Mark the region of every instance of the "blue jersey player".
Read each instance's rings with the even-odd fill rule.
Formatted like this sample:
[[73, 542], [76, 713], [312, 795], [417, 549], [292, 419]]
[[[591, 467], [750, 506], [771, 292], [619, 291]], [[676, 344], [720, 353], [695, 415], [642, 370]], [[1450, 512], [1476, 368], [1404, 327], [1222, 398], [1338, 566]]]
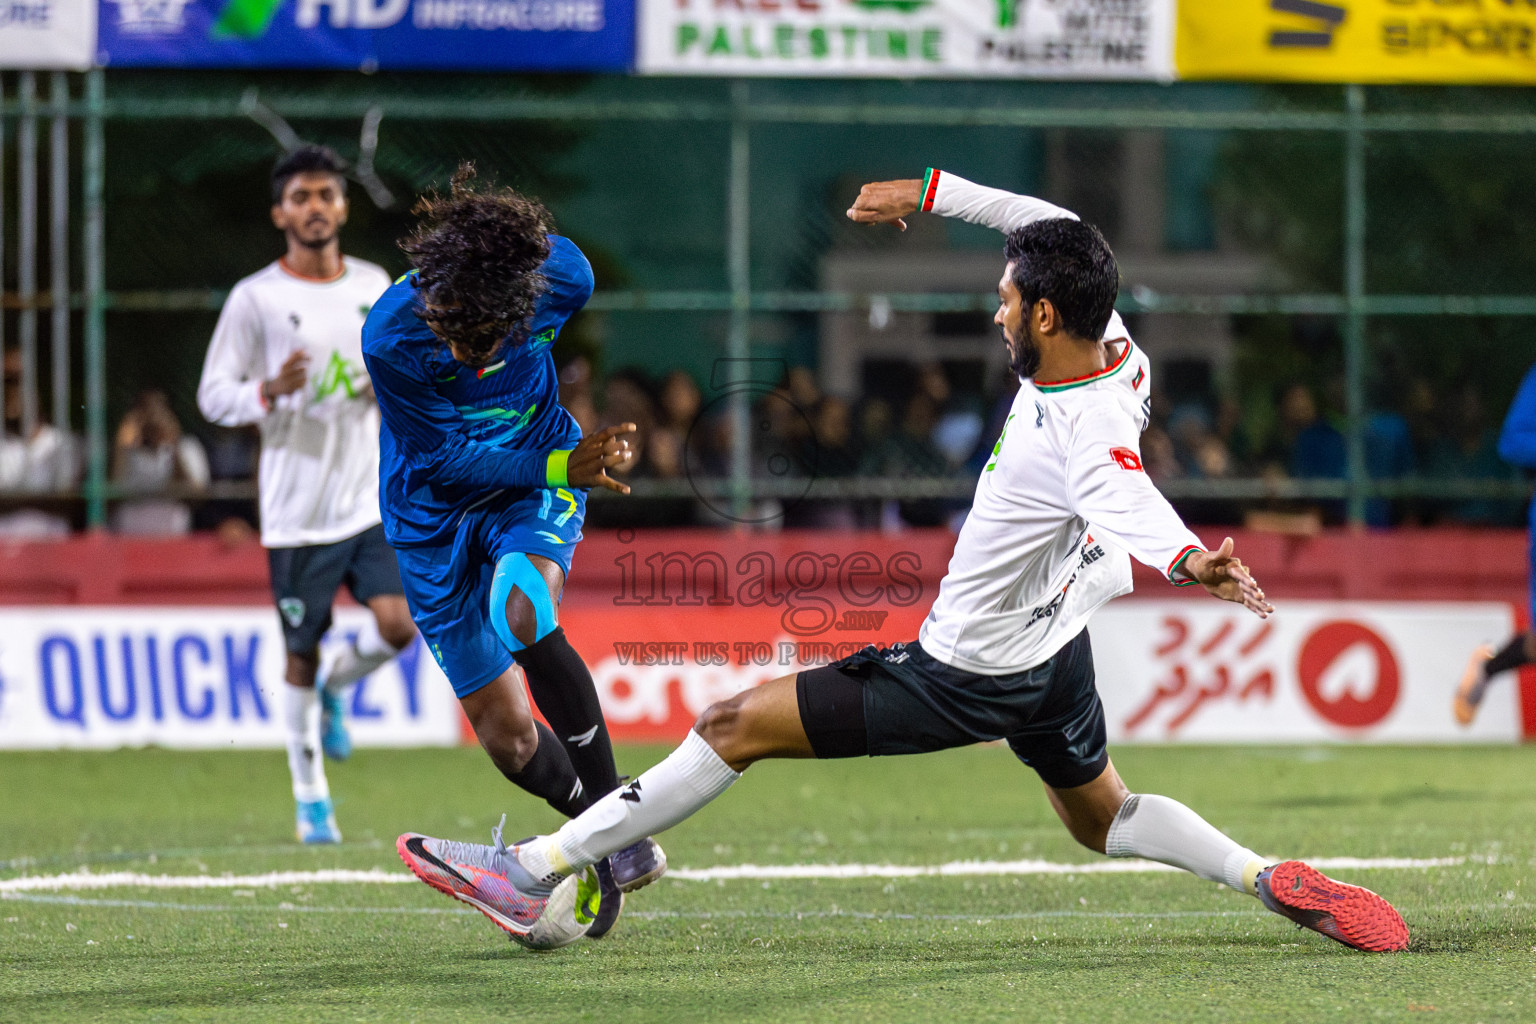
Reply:
[[[1536, 501], [1530, 507], [1530, 555], [1531, 617], [1526, 630], [1518, 633], [1496, 652], [1490, 647], [1480, 647], [1471, 656], [1453, 701], [1453, 713], [1463, 727], [1471, 724], [1491, 680], [1501, 674], [1536, 662], [1536, 603]], [[1527, 372], [1506, 416], [1499, 439], [1498, 452], [1505, 461], [1528, 470], [1536, 470], [1536, 365]]]
[[[380, 502], [387, 539], [397, 552], [406, 598], [425, 643], [449, 679], [482, 746], [505, 777], [572, 817], [620, 784], [592, 677], [558, 624], [557, 607], [584, 519], [586, 489], [597, 486], [629, 492], [605, 471], [629, 459], [632, 424], [617, 425], [587, 438], [560, 402], [550, 346], [569, 317], [583, 307], [594, 287], [590, 264], [572, 241], [552, 233], [550, 216], [540, 204], [511, 190], [478, 185], [468, 164], [456, 174], [450, 194], [425, 196], [416, 208], [418, 227], [401, 245], [415, 266], [376, 301], [363, 328], [363, 352], [382, 414]], [[647, 838], [618, 853], [598, 869], [603, 894], [588, 936], [601, 937], [616, 922], [624, 893], [648, 883], [665, 871], [665, 855]], [[449, 880], [443, 891], [485, 909], [473, 896], [472, 879]], [[535, 721], [513, 664], [520, 666], [548, 727]], [[436, 859], [406, 844], [398, 851], [409, 866]]]

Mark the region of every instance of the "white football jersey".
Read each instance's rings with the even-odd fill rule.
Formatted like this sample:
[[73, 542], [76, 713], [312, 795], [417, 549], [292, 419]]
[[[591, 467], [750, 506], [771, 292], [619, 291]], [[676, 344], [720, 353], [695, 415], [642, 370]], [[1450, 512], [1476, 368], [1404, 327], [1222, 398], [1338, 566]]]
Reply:
[[[262, 440], [259, 480], [262, 543], [270, 549], [331, 543], [349, 538], [381, 522], [379, 507], [379, 415], [361, 354], [361, 329], [369, 309], [391, 282], [380, 266], [346, 256], [342, 275], [333, 281], [321, 282], [295, 275], [276, 262], [237, 283], [225, 303], [208, 350], [198, 392], [199, 408], [210, 421], [229, 427], [259, 422]], [[269, 408], [260, 395], [261, 382], [275, 376], [289, 355], [301, 348], [309, 353], [308, 379], [302, 389], [276, 399]]]
[[[1112, 349], [1105, 369], [1080, 379], [1045, 383], [1023, 379], [1001, 435], [978, 480], [972, 508], [962, 528], [938, 596], [918, 636], [925, 650], [940, 661], [978, 674], [999, 675], [1034, 667], [1051, 658], [1084, 627], [1095, 609], [1132, 589], [1129, 555], [1160, 570], [1179, 586], [1191, 583], [1180, 571], [1185, 556], [1204, 547], [1143, 472], [1138, 441], [1150, 414], [1151, 367], [1115, 313], [1104, 336]], [[1041, 218], [1076, 216], [1042, 201], [984, 187], [932, 170], [925, 184], [924, 209], [1008, 230]]]

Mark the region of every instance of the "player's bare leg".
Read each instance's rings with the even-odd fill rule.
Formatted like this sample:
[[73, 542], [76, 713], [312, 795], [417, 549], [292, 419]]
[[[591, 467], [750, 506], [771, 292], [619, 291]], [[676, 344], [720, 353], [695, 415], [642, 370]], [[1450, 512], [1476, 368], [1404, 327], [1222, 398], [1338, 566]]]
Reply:
[[1536, 631], [1518, 634], [1496, 652], [1491, 646], [1480, 647], [1471, 654], [1453, 700], [1453, 713], [1458, 723], [1465, 727], [1471, 724], [1491, 682], [1499, 675], [1536, 661]]
[[1130, 793], [1111, 763], [1090, 784], [1069, 788], [1045, 787], [1050, 801], [1071, 834], [1086, 847], [1112, 857], [1138, 857], [1167, 864], [1260, 898], [1268, 909], [1353, 948], [1379, 952], [1406, 949], [1409, 931], [1399, 914], [1384, 899], [1369, 890], [1333, 880], [1298, 860], [1272, 863], [1227, 837], [1182, 803], [1163, 796]]
[[366, 601], [373, 618], [357, 635], [331, 645], [315, 677], [321, 711], [320, 726], [321, 745], [326, 756], [334, 760], [346, 760], [353, 748], [345, 722], [345, 695], [348, 688], [381, 667], [396, 656], [414, 640], [417, 632], [405, 598], [398, 594], [380, 594]]

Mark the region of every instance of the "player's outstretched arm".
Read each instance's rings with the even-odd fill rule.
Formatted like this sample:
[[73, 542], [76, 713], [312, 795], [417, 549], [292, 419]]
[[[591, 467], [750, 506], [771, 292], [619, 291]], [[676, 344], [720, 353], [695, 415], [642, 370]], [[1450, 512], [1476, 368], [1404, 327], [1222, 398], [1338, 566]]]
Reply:
[[606, 471], [623, 463], [631, 457], [631, 450], [627, 435], [634, 433], [637, 428], [635, 423], [623, 423], [608, 427], [592, 435], [583, 438], [570, 453], [566, 466], [566, 477], [570, 486], [580, 488], [599, 486], [627, 495], [631, 490], [629, 486], [608, 476]]
[[1006, 233], [1035, 221], [1054, 218], [1079, 219], [1073, 212], [1040, 199], [980, 185], [936, 168], [929, 168], [924, 178], [875, 182], [864, 185], [846, 215], [855, 222], [872, 224], [893, 223], [905, 230], [905, 218], [915, 212], [927, 212], [960, 219]]
[[1198, 582], [1212, 595], [1222, 600], [1241, 604], [1261, 618], [1266, 618], [1275, 610], [1249, 571], [1234, 554], [1234, 541], [1228, 536], [1216, 551], [1193, 551], [1183, 561], [1182, 570], [1190, 578]]

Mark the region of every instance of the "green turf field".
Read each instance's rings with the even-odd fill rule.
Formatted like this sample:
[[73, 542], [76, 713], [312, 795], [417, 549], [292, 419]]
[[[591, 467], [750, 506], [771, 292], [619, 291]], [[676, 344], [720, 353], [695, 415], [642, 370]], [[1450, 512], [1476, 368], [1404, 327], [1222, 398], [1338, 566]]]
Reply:
[[[1382, 891], [1404, 912], [1415, 937], [1406, 955], [1360, 955], [1265, 913], [1256, 901], [1181, 874], [1031, 875], [948, 878], [705, 882], [668, 879], [634, 896], [614, 936], [546, 955], [520, 951], [484, 919], [417, 883], [186, 889], [123, 888], [16, 893], [0, 898], [0, 1020], [567, 1021], [1038, 1021], [1536, 1021], [1536, 748], [1120, 748], [1115, 760], [1132, 788], [1179, 797], [1256, 850], [1283, 855], [1466, 859], [1453, 867], [1332, 872]], [[509, 839], [553, 826], [555, 815], [501, 781], [479, 750], [363, 751], [330, 773], [345, 845], [311, 850], [293, 844], [285, 764], [280, 753], [121, 752], [0, 754], [0, 880], [79, 871], [184, 875], [379, 868], [401, 873], [392, 839], [406, 829], [484, 842], [504, 809]], [[981, 747], [912, 759], [761, 765], [703, 814], [663, 837], [673, 867], [845, 863], [930, 865], [959, 860], [1101, 861], [1066, 838], [1032, 778], [1003, 749]], [[638, 772], [665, 752], [656, 747], [620, 750], [621, 771]]]

